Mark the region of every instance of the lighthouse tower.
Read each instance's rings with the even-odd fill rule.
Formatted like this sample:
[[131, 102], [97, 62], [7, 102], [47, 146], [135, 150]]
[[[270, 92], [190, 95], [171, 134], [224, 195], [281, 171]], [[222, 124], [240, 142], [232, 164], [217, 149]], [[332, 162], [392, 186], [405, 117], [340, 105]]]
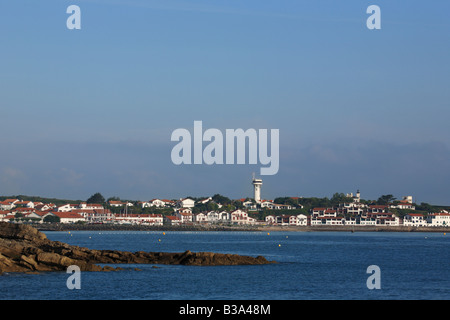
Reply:
[[254, 200], [258, 203], [260, 203], [261, 199], [261, 193], [262, 179], [256, 179], [254, 174], [253, 173], [252, 185], [253, 183], [254, 191]]

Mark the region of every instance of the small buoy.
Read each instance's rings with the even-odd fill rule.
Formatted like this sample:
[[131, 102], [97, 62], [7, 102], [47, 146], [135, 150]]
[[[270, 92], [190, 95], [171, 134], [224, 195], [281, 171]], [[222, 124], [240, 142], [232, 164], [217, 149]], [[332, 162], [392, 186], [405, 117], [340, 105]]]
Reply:
[[158, 239], [159, 243], [161, 240], [162, 239]]
[[89, 236], [89, 239], [91, 239], [91, 236]]
[[443, 234], [446, 235], [446, 233]]
[[288, 238], [288, 236], [285, 237]]
[[270, 235], [269, 231], [267, 234], [268, 235]]
[[281, 244], [277, 245], [280, 247], [281, 247]]
[[163, 232], [163, 235], [165, 235], [165, 232]]

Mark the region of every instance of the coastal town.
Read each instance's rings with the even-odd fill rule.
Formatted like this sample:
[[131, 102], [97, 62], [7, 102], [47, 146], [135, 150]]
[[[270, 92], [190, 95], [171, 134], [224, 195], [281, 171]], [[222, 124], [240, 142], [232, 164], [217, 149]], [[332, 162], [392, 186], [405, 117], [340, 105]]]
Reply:
[[253, 178], [252, 182], [254, 190], [253, 198], [249, 198], [233, 200], [232, 205], [227, 202], [228, 198], [218, 195], [211, 197], [195, 199], [189, 197], [176, 200], [162, 199], [154, 199], [147, 201], [123, 201], [115, 199], [110, 199], [101, 203], [94, 203], [90, 201], [57, 205], [50, 203], [11, 198], [0, 201], [0, 221], [19, 223], [101, 224], [165, 226], [214, 225], [269, 226], [398, 226], [423, 227], [446, 227], [450, 225], [450, 212], [443, 209], [431, 212], [418, 211], [411, 196], [404, 196], [402, 200], [389, 202], [382, 204], [372, 203], [362, 200], [359, 190], [354, 194], [346, 194], [341, 197], [347, 201], [337, 202], [330, 206], [306, 206], [301, 202], [307, 199], [300, 197], [292, 197], [280, 198], [285, 203], [277, 203], [277, 201], [261, 199], [261, 192], [262, 180]]

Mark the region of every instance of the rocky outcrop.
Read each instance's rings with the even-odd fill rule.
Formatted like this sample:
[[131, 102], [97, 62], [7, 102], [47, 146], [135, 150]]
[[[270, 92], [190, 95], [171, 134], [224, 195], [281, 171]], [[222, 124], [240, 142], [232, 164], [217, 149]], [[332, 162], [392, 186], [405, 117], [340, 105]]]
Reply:
[[82, 247], [72, 246], [62, 242], [49, 240], [45, 235], [32, 226], [0, 222], [0, 273], [5, 272], [29, 272], [52, 271], [65, 271], [69, 265], [77, 265], [81, 271], [107, 271], [121, 269], [108, 266], [101, 267], [97, 264], [171, 264], [204, 266], [227, 265], [253, 265], [274, 263], [261, 256], [255, 257], [207, 252], [194, 252], [188, 251], [181, 253], [147, 252], [141, 251], [132, 253], [132, 252], [112, 250], [94, 250]]

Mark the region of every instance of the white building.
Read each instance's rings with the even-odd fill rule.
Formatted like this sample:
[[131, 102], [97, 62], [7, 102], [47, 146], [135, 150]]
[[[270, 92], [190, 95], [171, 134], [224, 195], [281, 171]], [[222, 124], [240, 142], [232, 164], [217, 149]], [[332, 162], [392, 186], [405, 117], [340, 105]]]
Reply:
[[219, 213], [219, 218], [221, 222], [227, 222], [231, 221], [231, 215], [230, 213], [226, 211], [223, 211]]
[[300, 215], [294, 215], [290, 216], [289, 224], [291, 225], [300, 226], [306, 226], [307, 224], [307, 216], [303, 214], [298, 214]]
[[199, 214], [194, 214], [193, 217], [193, 221], [197, 223], [205, 223], [209, 222], [208, 219], [208, 218], [207, 214], [201, 213], [197, 213]]
[[185, 199], [179, 199], [181, 200], [177, 201], [177, 205], [178, 207], [187, 208], [193, 208], [195, 205], [195, 201], [193, 199], [187, 198], [183, 198]]
[[114, 216], [114, 221], [115, 223], [124, 224], [135, 224], [156, 225], [163, 225], [163, 216], [160, 214], [120, 214]]
[[207, 221], [211, 223], [216, 223], [220, 221], [220, 214], [217, 212], [215, 211], [211, 211], [206, 214], [207, 218]]
[[110, 202], [109, 200], [109, 205], [112, 207], [122, 207], [125, 203], [121, 201], [119, 201], [111, 200]]
[[427, 226], [427, 222], [423, 214], [412, 213], [408, 213], [410, 214], [405, 215], [403, 219], [403, 225], [406, 226]]
[[256, 210], [257, 208], [256, 204], [251, 201], [244, 201], [243, 204], [244, 208], [246, 208], [248, 210]]
[[175, 216], [179, 219], [181, 223], [192, 223], [193, 221], [193, 217], [192, 213], [185, 210], [178, 210]]
[[104, 209], [103, 205], [99, 204], [95, 204], [91, 203], [81, 202], [78, 207], [78, 208], [83, 209], [88, 209], [99, 210]]
[[345, 224], [345, 220], [343, 217], [329, 216], [320, 216], [316, 217], [311, 217], [311, 225], [343, 225]]
[[254, 191], [254, 200], [258, 203], [260, 202], [261, 198], [261, 193], [262, 179], [256, 179], [253, 175], [252, 185], [253, 183]]
[[78, 205], [72, 204], [67, 204], [57, 207], [57, 212], [68, 212], [72, 210], [78, 209], [79, 207]]
[[248, 213], [239, 209], [232, 212], [231, 213], [231, 222], [235, 224], [248, 224]]
[[412, 204], [406, 201], [402, 201], [396, 204], [390, 205], [390, 208], [405, 209], [411, 210], [415, 210], [415, 206]]
[[73, 212], [50, 212], [43, 216], [43, 219], [49, 215], [51, 215], [59, 217], [60, 221], [60, 223], [69, 223], [86, 222], [86, 220], [84, 217], [77, 213]]
[[413, 197], [411, 196], [403, 196], [402, 199], [402, 201], [404, 201], [411, 204], [413, 203]]
[[150, 206], [155, 207], [165, 207], [166, 205], [166, 204], [163, 200], [157, 199], [153, 199], [149, 201]]
[[450, 214], [445, 212], [439, 212], [441, 213], [436, 213], [428, 214], [427, 219], [428, 226], [446, 226], [446, 227], [450, 226]]

